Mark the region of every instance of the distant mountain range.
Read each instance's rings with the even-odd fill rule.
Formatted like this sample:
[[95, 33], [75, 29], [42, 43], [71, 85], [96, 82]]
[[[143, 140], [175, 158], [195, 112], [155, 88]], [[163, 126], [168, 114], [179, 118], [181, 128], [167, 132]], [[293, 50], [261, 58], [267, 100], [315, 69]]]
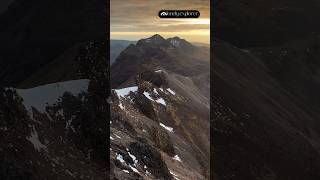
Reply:
[[122, 85], [130, 85], [130, 83], [134, 81], [134, 77], [136, 74], [145, 70], [156, 70], [159, 68], [163, 68], [167, 70], [187, 76], [193, 76], [205, 73], [209, 73], [209, 48], [195, 46], [185, 40], [178, 38], [178, 37], [166, 39], [159, 35], [155, 35], [149, 38], [139, 40], [136, 45], [132, 44], [127, 47], [118, 57], [115, 62], [111, 67], [111, 87], [118, 87]]
[[137, 42], [135, 41], [119, 40], [115, 40], [111, 39], [110, 42], [110, 64], [113, 64], [118, 55], [129, 45], [131, 44], [135, 44]]

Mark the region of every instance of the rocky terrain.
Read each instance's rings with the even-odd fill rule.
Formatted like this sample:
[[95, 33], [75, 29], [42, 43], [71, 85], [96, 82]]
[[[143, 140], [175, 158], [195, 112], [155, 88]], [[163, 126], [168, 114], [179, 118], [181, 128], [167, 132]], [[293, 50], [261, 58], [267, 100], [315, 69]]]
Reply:
[[209, 58], [207, 49], [199, 48], [184, 40], [177, 37], [165, 39], [159, 35], [155, 35], [150, 38], [139, 40], [136, 45], [129, 45], [119, 56], [116, 61], [111, 67], [111, 85], [113, 89], [111, 97], [111, 118], [110, 149], [111, 179], [209, 179], [210, 148], [209, 137], [210, 133], [209, 114]]
[[309, 1], [302, 4], [295, 1], [251, 1], [247, 0], [239, 1], [226, 0], [217, 2], [216, 22], [217, 30], [213, 51], [212, 72], [213, 92], [211, 97], [212, 107], [212, 126], [211, 133], [213, 150], [211, 155], [214, 178], [220, 180], [255, 180], [259, 179], [272, 180], [319, 179], [320, 159], [319, 119], [320, 115], [319, 106], [319, 39], [318, 35], [320, 24], [312, 18], [319, 16], [317, 10], [320, 4], [316, 1]]
[[108, 142], [109, 130], [105, 125], [110, 116], [109, 105], [107, 101], [110, 93], [108, 66], [106, 55], [106, 41], [91, 41], [80, 46], [75, 60], [79, 65], [76, 71], [78, 79], [68, 81], [52, 83], [26, 89], [12, 88], [1, 88], [0, 118], [1, 146], [0, 150], [1, 160], [1, 168], [0, 179], [106, 179], [108, 176], [108, 167], [109, 163], [107, 150]]
[[107, 27], [106, 22], [107, 10], [105, 1], [63, 1], [16, 0], [3, 2], [9, 8], [1, 6], [0, 19], [0, 78], [0, 178], [5, 180], [52, 179], [106, 179], [108, 175], [109, 160], [108, 155], [109, 129], [105, 125], [110, 115], [109, 105], [106, 101], [110, 95], [108, 49], [109, 45], [106, 37]]

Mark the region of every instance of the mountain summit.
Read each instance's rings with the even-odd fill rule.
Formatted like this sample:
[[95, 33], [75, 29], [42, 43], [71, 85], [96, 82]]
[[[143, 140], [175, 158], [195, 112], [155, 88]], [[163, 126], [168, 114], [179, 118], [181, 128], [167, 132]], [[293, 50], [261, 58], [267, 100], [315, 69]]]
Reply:
[[151, 46], [170, 47], [171, 45], [167, 40], [160, 35], [158, 34], [156, 34], [148, 38], [139, 40], [137, 43], [138, 46]]
[[[118, 57], [112, 66], [111, 79], [111, 84], [114, 88], [124, 84], [129, 85], [134, 82], [134, 75], [145, 70], [152, 70], [163, 69], [180, 74], [184, 76], [193, 76], [197, 74], [201, 74], [203, 72], [209, 72], [209, 50], [202, 47], [193, 46], [191, 43], [177, 37], [166, 39], [157, 34], [153, 36], [145, 39], [139, 40], [136, 45], [132, 44], [127, 47]], [[179, 46], [175, 46], [171, 43], [175, 41], [175, 45], [179, 44]]]
[[178, 47], [182, 49], [186, 49], [191, 50], [195, 47], [192, 44], [184, 39], [178, 38], [180, 37], [174, 36], [176, 37], [166, 39], [173, 45], [173, 46]]

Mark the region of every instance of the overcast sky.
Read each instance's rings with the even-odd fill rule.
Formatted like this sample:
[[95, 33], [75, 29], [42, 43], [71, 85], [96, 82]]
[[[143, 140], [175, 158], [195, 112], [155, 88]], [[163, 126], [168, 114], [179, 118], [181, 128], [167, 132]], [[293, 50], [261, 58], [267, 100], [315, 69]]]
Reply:
[[[209, 43], [210, 39], [210, 32], [209, 28], [210, 24], [210, 0], [110, 0], [111, 10], [111, 39], [119, 39], [136, 40], [150, 36], [157, 33], [165, 37], [179, 36], [193, 42]], [[201, 15], [200, 18], [194, 19], [189, 18], [187, 19], [162, 19], [158, 17], [158, 12], [161, 10], [199, 10]]]

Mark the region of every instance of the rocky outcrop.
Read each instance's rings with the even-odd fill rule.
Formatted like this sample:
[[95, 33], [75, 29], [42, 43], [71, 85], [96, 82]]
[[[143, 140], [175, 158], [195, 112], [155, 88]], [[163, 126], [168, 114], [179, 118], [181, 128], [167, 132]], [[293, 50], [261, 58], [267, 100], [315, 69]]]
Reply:
[[[222, 41], [217, 41], [213, 64], [215, 68], [213, 72], [214, 76], [214, 92], [212, 101], [213, 107], [212, 136], [214, 139], [213, 160], [214, 170], [220, 179], [257, 179], [262, 178], [276, 179], [318, 179], [320, 175], [317, 170], [320, 166], [319, 162], [320, 154], [318, 148], [318, 124], [316, 120], [319, 116], [318, 111], [312, 108], [312, 105], [305, 101], [299, 100], [301, 95], [296, 95], [293, 88], [289, 89], [273, 74], [270, 67], [263, 60], [256, 56], [251, 51], [247, 51], [237, 48], [230, 44]], [[276, 59], [268, 59], [269, 62]], [[301, 86], [297, 82], [295, 86]], [[300, 94], [305, 96], [308, 94]]]
[[129, 150], [136, 156], [138, 161], [143, 163], [149, 169], [150, 173], [154, 175], [155, 178], [160, 179], [168, 179], [168, 180], [172, 179], [172, 176], [169, 171], [162, 159], [161, 154], [155, 149], [146, 143], [145, 142], [137, 141], [139, 142], [134, 142], [129, 145]]
[[[184, 81], [183, 77], [175, 78], [175, 74], [162, 70], [151, 71], [149, 70], [136, 75], [135, 80], [136, 84], [132, 86], [113, 90], [111, 111], [113, 116], [110, 123], [111, 127], [111, 151], [110, 153], [111, 163], [115, 165], [111, 170], [113, 179], [130, 179], [128, 173], [138, 179], [171, 179], [175, 178], [184, 179], [207, 179], [209, 172], [208, 160], [209, 146], [209, 140], [204, 138], [210, 136], [206, 128], [209, 118], [205, 118], [209, 113], [209, 109], [202, 109], [202, 111], [195, 111], [189, 106], [194, 105], [193, 99], [187, 95], [183, 93], [186, 89], [180, 89], [176, 86]], [[202, 142], [194, 140], [202, 136]], [[198, 133], [201, 128], [204, 133]], [[194, 85], [189, 88], [198, 88]]]
[[[17, 89], [11, 88], [1, 89], [0, 118], [1, 122], [0, 127], [2, 141], [0, 150], [1, 168], [0, 179], [42, 179], [50, 177], [52, 179], [104, 179], [108, 176], [107, 171], [109, 162], [107, 150], [108, 143], [109, 129], [105, 126], [106, 120], [110, 116], [109, 105], [107, 101], [109, 94], [109, 86], [107, 74], [108, 67], [104, 41], [92, 41], [83, 44], [80, 51], [77, 54], [79, 65], [78, 78], [89, 78], [85, 79], [43, 85], [38, 87], [27, 89]], [[86, 86], [84, 90], [78, 89], [82, 86], [75, 86], [79, 83]]]

